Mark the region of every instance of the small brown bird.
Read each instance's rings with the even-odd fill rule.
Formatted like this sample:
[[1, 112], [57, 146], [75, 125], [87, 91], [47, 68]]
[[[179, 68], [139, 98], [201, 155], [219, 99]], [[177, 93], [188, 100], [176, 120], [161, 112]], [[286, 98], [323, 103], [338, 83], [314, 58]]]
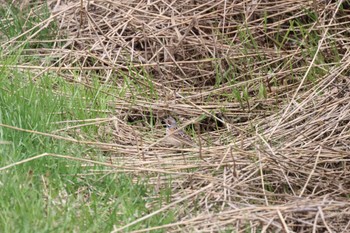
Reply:
[[175, 146], [185, 146], [183, 145], [191, 146], [195, 146], [196, 144], [182, 129], [178, 130], [178, 126], [176, 121], [173, 117], [169, 116], [164, 120], [166, 125], [166, 135], [169, 135], [166, 139], [168, 143], [169, 143]]

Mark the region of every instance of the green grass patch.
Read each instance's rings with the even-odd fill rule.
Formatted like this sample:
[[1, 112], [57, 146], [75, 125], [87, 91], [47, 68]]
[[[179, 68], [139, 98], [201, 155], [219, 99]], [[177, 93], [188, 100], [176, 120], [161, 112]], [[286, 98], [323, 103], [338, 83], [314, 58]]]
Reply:
[[[95, 232], [99, 231], [108, 232], [112, 230], [114, 226], [119, 227], [145, 215], [150, 211], [146, 206], [147, 202], [158, 203], [170, 200], [165, 197], [161, 200], [154, 200], [150, 198], [154, 191], [147, 183], [147, 179], [106, 172], [104, 167], [98, 166], [85, 166], [80, 162], [60, 158], [44, 157], [8, 169], [0, 172], [0, 184], [1, 188], [0, 199], [0, 232]], [[52, 74], [45, 74], [35, 81], [32, 80], [33, 74], [3, 68], [0, 73], [0, 85], [1, 89], [0, 102], [0, 123], [28, 130], [49, 133], [67, 126], [56, 123], [67, 120], [81, 120], [107, 116], [107, 101], [112, 96], [105, 94], [105, 89], [109, 87], [94, 82], [92, 87], [88, 88], [74, 83], [68, 83], [64, 80]], [[96, 148], [56, 139], [34, 133], [25, 132], [4, 127], [0, 127], [0, 142], [7, 142], [0, 145], [0, 168], [5, 166], [44, 153], [53, 153], [78, 157], [91, 158], [101, 161], [107, 160], [105, 156]], [[155, 216], [129, 229], [136, 229], [148, 226], [156, 226], [168, 223], [174, 218], [171, 212], [163, 216]], [[80, 133], [89, 140], [94, 140], [99, 126], [82, 126]], [[165, 196], [171, 196], [166, 191]], [[160, 206], [155, 204], [155, 210]], [[77, 135], [69, 135], [73, 138]], [[132, 180], [138, 180], [135, 184]]]

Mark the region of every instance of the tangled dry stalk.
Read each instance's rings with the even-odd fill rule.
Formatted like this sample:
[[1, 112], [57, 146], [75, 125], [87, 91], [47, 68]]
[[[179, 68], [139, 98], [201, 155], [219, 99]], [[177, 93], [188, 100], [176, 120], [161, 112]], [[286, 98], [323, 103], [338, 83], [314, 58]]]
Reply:
[[[37, 26], [36, 30], [44, 29], [52, 22], [57, 22], [59, 33], [52, 49], [33, 49], [26, 52], [43, 57], [51, 57], [50, 64], [45, 60], [38, 66], [19, 66], [39, 70], [38, 75], [47, 71], [55, 71], [67, 79], [90, 87], [91, 77], [98, 76], [101, 82], [122, 89], [126, 79], [133, 83], [123, 97], [116, 96], [111, 105], [115, 110], [110, 119], [97, 119], [92, 123], [101, 125], [100, 136], [95, 145], [115, 153], [111, 160], [123, 166], [127, 172], [146, 173], [159, 190], [172, 179], [173, 203], [137, 221], [142, 220], [175, 206], [179, 217], [178, 222], [155, 228], [173, 232], [189, 231], [212, 232], [229, 229], [269, 232], [349, 232], [350, 207], [349, 203], [350, 113], [349, 44], [350, 9], [348, 1], [299, 0], [295, 1], [219, 1], [207, 0], [115, 1], [101, 0], [68, 1], [50, 0], [49, 4], [52, 16]], [[164, 133], [161, 118], [169, 113], [180, 118], [184, 125], [188, 124], [194, 127], [200, 146], [195, 148], [174, 149], [163, 143]], [[101, 143], [104, 135], [113, 135], [114, 141]], [[262, 87], [266, 88], [264, 98], [258, 97]], [[142, 95], [137, 93], [136, 85], [142, 87]], [[12, 40], [7, 43], [25, 43], [18, 40]], [[238, 92], [241, 98], [230, 98]], [[115, 231], [121, 231], [136, 221]]]

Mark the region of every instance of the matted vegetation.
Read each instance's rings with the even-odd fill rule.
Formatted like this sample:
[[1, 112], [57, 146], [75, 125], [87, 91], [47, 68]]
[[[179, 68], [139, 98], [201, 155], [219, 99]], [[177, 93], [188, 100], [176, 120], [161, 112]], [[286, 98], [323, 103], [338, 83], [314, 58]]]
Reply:
[[[82, 167], [95, 164], [98, 168], [88, 170], [90, 174], [126, 173], [135, 177], [146, 177], [155, 190], [152, 200], [169, 195], [165, 202], [150, 201], [147, 206], [149, 213], [128, 221], [116, 221], [112, 232], [123, 231], [146, 232], [152, 230], [171, 232], [277, 231], [294, 232], [346, 232], [349, 227], [349, 210], [350, 106], [349, 50], [350, 1], [184, 1], [145, 1], [53, 1], [48, 1], [49, 17], [45, 17], [34, 25], [23, 24], [20, 31], [11, 36], [2, 45], [2, 57], [9, 59], [20, 52], [16, 65], [2, 63], [3, 67], [15, 67], [23, 72], [29, 70], [33, 73], [32, 82], [40, 82], [43, 75], [52, 75], [53, 92], [64, 99], [71, 98], [64, 85], [72, 85], [94, 94], [80, 97], [89, 104], [80, 107], [95, 117], [78, 118], [72, 109], [72, 116], [57, 123], [63, 127], [47, 132], [42, 136], [91, 147], [107, 154], [100, 157], [74, 155], [68, 152], [63, 155], [47, 154], [61, 160], [78, 162]], [[167, 145], [162, 120], [167, 115], [173, 115], [198, 143], [196, 148], [175, 148]], [[40, 17], [44, 3], [29, 3], [21, 8], [30, 17]], [[157, 226], [144, 223], [151, 217], [170, 214], [175, 216], [171, 223]], [[11, 21], [8, 13], [8, 25], [2, 28], [4, 35], [10, 35]], [[43, 40], [39, 36], [43, 31], [52, 38]]]

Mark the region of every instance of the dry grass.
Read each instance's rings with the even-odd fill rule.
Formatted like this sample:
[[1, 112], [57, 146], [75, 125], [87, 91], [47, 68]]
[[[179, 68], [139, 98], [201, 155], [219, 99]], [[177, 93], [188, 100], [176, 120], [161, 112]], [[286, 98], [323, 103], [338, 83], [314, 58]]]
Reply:
[[[100, 125], [100, 133], [94, 142], [85, 142], [115, 153], [111, 160], [111, 166], [133, 173], [147, 175], [159, 190], [172, 179], [173, 203], [138, 220], [139, 221], [170, 208], [177, 208], [178, 222], [158, 228], [171, 232], [194, 231], [207, 232], [234, 229], [238, 232], [247, 230], [269, 232], [345, 232], [349, 230], [350, 207], [349, 203], [350, 113], [349, 46], [349, 2], [343, 1], [225, 1], [166, 0], [156, 1], [52, 1], [48, 3], [52, 10], [52, 16], [38, 26], [39, 31], [55, 20], [59, 28], [59, 34], [52, 49], [26, 49], [28, 54], [51, 58], [50, 64], [44, 58], [39, 66], [23, 65], [18, 67], [38, 70], [38, 75], [49, 70], [54, 71], [72, 81], [92, 88], [92, 77], [98, 76], [101, 83], [122, 89], [128, 79], [132, 84], [123, 97], [115, 95], [115, 101], [110, 103], [113, 113], [110, 119], [97, 119], [91, 123]], [[160, 119], [170, 113], [191, 126], [200, 146], [196, 148], [175, 149], [164, 144], [164, 130]], [[25, 43], [18, 37], [4, 45]], [[79, 128], [86, 123], [75, 122]], [[36, 43], [30, 36], [29, 43]]]

